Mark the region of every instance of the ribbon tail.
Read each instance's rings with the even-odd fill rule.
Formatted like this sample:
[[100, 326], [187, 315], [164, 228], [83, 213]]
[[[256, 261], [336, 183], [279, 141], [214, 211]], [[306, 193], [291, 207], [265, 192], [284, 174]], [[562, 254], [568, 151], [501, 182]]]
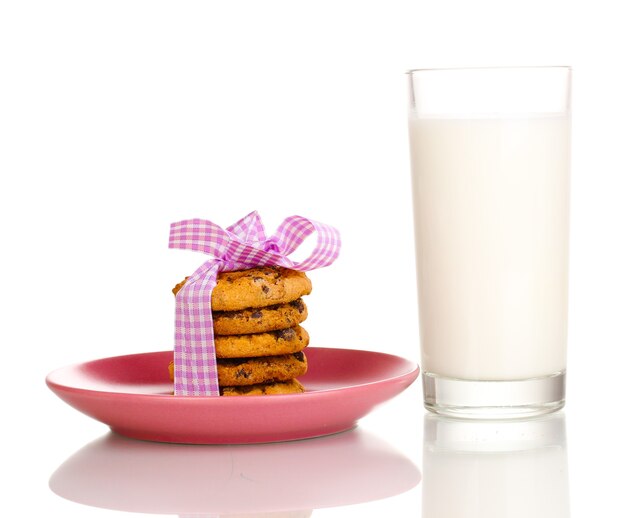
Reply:
[[174, 355], [174, 394], [186, 396], [219, 396], [219, 389], [211, 304], [211, 297], [212, 291], [216, 284], [219, 267], [219, 261], [210, 260], [204, 263], [187, 281], [176, 297], [176, 325]]

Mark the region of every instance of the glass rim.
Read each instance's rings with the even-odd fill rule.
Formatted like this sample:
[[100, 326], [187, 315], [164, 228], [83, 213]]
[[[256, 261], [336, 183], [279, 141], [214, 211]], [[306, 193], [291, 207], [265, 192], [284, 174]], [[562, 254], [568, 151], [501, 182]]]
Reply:
[[558, 69], [562, 69], [571, 72], [573, 67], [569, 65], [530, 65], [528, 66], [474, 66], [452, 67], [436, 67], [416, 68], [407, 70], [406, 74], [410, 75], [415, 73], [422, 72], [453, 71], [478, 71], [482, 70], [489, 71], [495, 71], [500, 70], [504, 71], [509, 70], [535, 70]]

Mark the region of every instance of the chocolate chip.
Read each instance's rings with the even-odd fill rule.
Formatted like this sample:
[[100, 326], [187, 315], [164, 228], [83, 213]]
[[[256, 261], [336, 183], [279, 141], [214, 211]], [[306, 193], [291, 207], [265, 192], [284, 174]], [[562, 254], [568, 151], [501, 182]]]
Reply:
[[257, 319], [262, 318], [262, 311], [258, 310], [254, 312], [249, 316], [252, 318]]
[[237, 378], [241, 378], [242, 377], [247, 379], [249, 377], [249, 373], [243, 368], [240, 369], [236, 371], [236, 376]]
[[301, 362], [305, 362], [305, 358], [303, 353], [301, 352], [296, 352], [298, 353], [294, 353], [293, 356], [297, 361]]
[[262, 290], [266, 295], [270, 290], [270, 288], [268, 286], [264, 285], [263, 287], [262, 285]]
[[303, 303], [302, 299], [297, 299], [297, 300], [290, 302], [290, 305], [296, 309], [299, 313], [303, 313], [305, 309], [304, 303]]
[[274, 332], [276, 340], [282, 339], [285, 340], [293, 340], [296, 336], [296, 334], [293, 328], [288, 328], [286, 329], [279, 330]]

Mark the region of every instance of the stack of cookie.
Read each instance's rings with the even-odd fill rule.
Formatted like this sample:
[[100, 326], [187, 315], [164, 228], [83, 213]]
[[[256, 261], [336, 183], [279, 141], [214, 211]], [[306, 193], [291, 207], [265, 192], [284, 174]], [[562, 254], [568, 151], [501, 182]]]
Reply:
[[[301, 297], [311, 292], [311, 282], [304, 273], [275, 266], [267, 266], [238, 271], [220, 273], [212, 293], [212, 304], [215, 344], [218, 368], [218, 378], [221, 395], [255, 395], [303, 392], [305, 388], [295, 379], [307, 371], [307, 362], [303, 350], [309, 343], [308, 333], [299, 324], [307, 318], [307, 309]], [[173, 289], [175, 295], [184, 284], [184, 280]], [[173, 379], [173, 361], [170, 365], [170, 378]]]

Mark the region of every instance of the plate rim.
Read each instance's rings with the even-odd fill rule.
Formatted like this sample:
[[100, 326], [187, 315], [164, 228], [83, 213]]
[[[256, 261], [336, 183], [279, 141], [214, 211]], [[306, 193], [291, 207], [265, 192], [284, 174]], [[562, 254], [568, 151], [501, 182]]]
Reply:
[[418, 363], [401, 356], [374, 350], [311, 346], [306, 349], [342, 351], [359, 354], [368, 354], [389, 357], [406, 363], [406, 371], [394, 376], [388, 376], [372, 381], [325, 389], [307, 391], [303, 393], [289, 394], [277, 394], [280, 398], [268, 398], [264, 395], [254, 395], [241, 398], [217, 396], [204, 396], [198, 395], [173, 397], [173, 394], [152, 394], [129, 392], [115, 392], [83, 388], [55, 382], [52, 378], [62, 371], [76, 369], [91, 363], [108, 360], [167, 353], [172, 350], [151, 351], [118, 355], [79, 362], [60, 367], [49, 372], [46, 376], [45, 381], [48, 388], [54, 392], [61, 391], [68, 393], [76, 393], [115, 397], [125, 397], [155, 399], [166, 399], [171, 402], [175, 401], [186, 402], [195, 401], [200, 402], [226, 400], [231, 402], [230, 404], [261, 398], [265, 401], [286, 400], [286, 398], [301, 398], [321, 397], [325, 394], [358, 390], [374, 385], [409, 379], [411, 385], [422, 371]]

